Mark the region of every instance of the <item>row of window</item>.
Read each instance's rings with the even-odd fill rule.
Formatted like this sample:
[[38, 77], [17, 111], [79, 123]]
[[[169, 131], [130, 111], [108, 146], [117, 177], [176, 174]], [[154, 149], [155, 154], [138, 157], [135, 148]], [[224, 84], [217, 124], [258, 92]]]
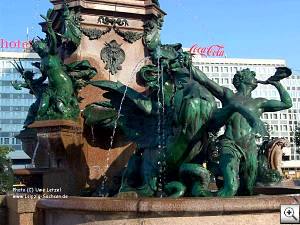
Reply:
[[232, 79], [226, 78], [212, 78], [212, 80], [221, 85], [226, 84], [231, 84], [232, 83]]
[[0, 132], [0, 137], [13, 137], [19, 134], [19, 132]]
[[11, 87], [12, 86], [11, 82], [13, 81], [9, 80], [0, 80], [0, 86], [10, 86]]
[[[288, 127], [288, 125], [269, 125], [270, 129], [273, 131], [279, 131], [284, 132], [288, 131]], [[293, 127], [291, 125], [289, 128], [290, 128], [289, 131], [292, 131]]]
[[[21, 75], [20, 73], [1, 73], [1, 67], [0, 69], [0, 79], [3, 81], [13, 81], [11, 80], [16, 81], [14, 80], [20, 81], [24, 81], [24, 80]], [[39, 78], [41, 73], [38, 71], [32, 71], [35, 75], [34, 74], [34, 78]]]
[[[14, 68], [9, 68], [5, 67], [7, 68], [0, 68], [0, 74], [19, 74], [19, 72]], [[23, 69], [26, 71], [30, 71], [35, 72], [33, 73], [39, 72], [37, 68], [36, 70], [36, 68], [32, 66], [33, 67], [25, 68]]]
[[21, 119], [0, 119], [0, 123], [3, 124], [23, 124], [23, 121], [25, 120]]
[[288, 85], [287, 90], [300, 90], [300, 87], [289, 87]]
[[2, 68], [1, 70], [0, 68], [0, 73], [8, 73], [9, 74], [14, 73], [18, 73], [18, 71], [14, 68]]
[[[34, 59], [36, 58], [27, 59], [29, 58], [25, 59], [23, 58], [22, 60], [21, 58], [22, 65], [25, 69], [28, 68], [29, 68], [33, 67], [31, 63], [34, 62], [36, 62], [40, 60], [38, 59]], [[3, 57], [0, 61], [0, 67], [3, 68], [9, 68], [13, 67], [11, 63], [12, 59], [3, 59]]]
[[297, 115], [295, 114], [289, 114], [291, 113], [287, 114], [279, 113], [280, 114], [272, 113], [274, 114], [268, 113], [264, 113], [266, 114], [263, 114], [262, 118], [265, 119], [279, 119], [288, 120], [286, 119], [293, 120], [297, 120]]
[[0, 106], [0, 111], [7, 112], [23, 111], [28, 112], [29, 108], [29, 106]]
[[[268, 66], [264, 65], [256, 66], [247, 65], [241, 66], [229, 66], [203, 65], [203, 63], [196, 63], [198, 62], [194, 63], [195, 67], [206, 73], [226, 73], [235, 74], [236, 72], [246, 68], [248, 68], [253, 71], [262, 75], [273, 74], [274, 74], [275, 70], [275, 68], [279, 66], [279, 65], [272, 65]], [[296, 79], [296, 80], [300, 80], [300, 76], [294, 75], [293, 75], [288, 79], [283, 81], [288, 83], [293, 84], [291, 80]], [[282, 66], [284, 66], [285, 65], [280, 65]]]
[[12, 93], [0, 93], [0, 98], [3, 99], [31, 99], [35, 98], [34, 95], [28, 94]]
[[13, 137], [14, 138], [4, 137], [0, 137], [0, 145], [20, 145], [21, 143], [21, 141], [20, 140]]
[[216, 66], [212, 65], [212, 66], [207, 65], [203, 65], [199, 66], [200, 63], [193, 63], [196, 65], [195, 67], [206, 73], [220, 73], [218, 72], [225, 73], [229, 73], [234, 74], [238, 71], [242, 70], [246, 68], [250, 68], [249, 69], [258, 73], [263, 73], [263, 74], [267, 73], [271, 73], [270, 74], [275, 72], [275, 65], [272, 67], [264, 67], [266, 66], [255, 67], [247, 65], [243, 66]]
[[299, 155], [295, 156], [296, 155], [291, 155], [290, 160], [300, 160], [300, 156]]

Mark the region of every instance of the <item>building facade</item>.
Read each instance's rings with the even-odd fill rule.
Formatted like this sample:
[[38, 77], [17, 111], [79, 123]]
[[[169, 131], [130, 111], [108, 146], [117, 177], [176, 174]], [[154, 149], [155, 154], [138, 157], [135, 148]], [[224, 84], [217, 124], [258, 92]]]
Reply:
[[21, 141], [14, 137], [19, 134], [20, 130], [22, 130], [24, 121], [26, 118], [28, 110], [31, 104], [35, 101], [35, 97], [29, 93], [29, 89], [15, 90], [11, 84], [12, 81], [22, 82], [23, 80], [21, 76], [11, 63], [11, 62], [20, 60], [25, 70], [32, 70], [38, 74], [38, 70], [31, 65], [31, 63], [39, 61], [38, 55], [34, 53], [16, 52], [0, 52], [0, 145], [6, 145], [12, 147], [15, 151], [10, 154], [10, 156], [15, 163], [14, 168], [18, 168], [29, 160], [31, 159], [27, 156], [22, 149]]
[[[286, 172], [300, 177], [300, 161], [299, 146], [296, 146], [295, 141], [295, 129], [298, 124], [299, 127], [300, 117], [300, 73], [298, 76], [293, 70], [293, 75], [281, 82], [291, 96], [293, 103], [293, 107], [290, 109], [273, 113], [264, 113], [261, 119], [269, 125], [271, 137], [280, 137], [288, 139], [290, 143], [290, 147], [284, 149], [284, 152], [286, 161], [283, 161], [283, 168]], [[232, 83], [233, 76], [237, 71], [248, 68], [251, 70], [256, 72], [256, 78], [259, 80], [266, 80], [275, 73], [277, 67], [287, 66], [285, 60], [253, 59], [218, 58], [203, 58], [196, 54], [193, 58], [193, 64], [205, 73], [210, 78], [219, 84], [234, 90], [234, 87]], [[272, 85], [259, 85], [257, 89], [253, 93], [253, 97], [261, 97], [269, 99], [280, 99], [278, 92]], [[221, 107], [221, 103], [219, 101], [217, 106]]]

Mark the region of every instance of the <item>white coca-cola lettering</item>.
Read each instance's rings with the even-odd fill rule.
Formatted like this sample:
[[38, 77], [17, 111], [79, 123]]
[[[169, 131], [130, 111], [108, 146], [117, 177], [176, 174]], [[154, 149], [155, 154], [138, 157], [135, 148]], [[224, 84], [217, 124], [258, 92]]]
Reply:
[[224, 55], [224, 46], [222, 45], [212, 45], [208, 47], [200, 47], [196, 44], [194, 44], [190, 49], [191, 54], [196, 54], [200, 55], [204, 57], [223, 57]]

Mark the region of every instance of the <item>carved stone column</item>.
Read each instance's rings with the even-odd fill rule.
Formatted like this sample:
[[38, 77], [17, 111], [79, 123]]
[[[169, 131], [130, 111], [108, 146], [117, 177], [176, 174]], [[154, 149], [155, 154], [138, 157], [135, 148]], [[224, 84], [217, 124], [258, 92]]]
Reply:
[[[145, 21], [154, 16], [166, 14], [151, 0], [68, 0], [68, 5], [76, 11], [82, 17], [81, 27], [84, 34], [80, 45], [76, 51], [70, 57], [66, 59], [66, 62], [85, 59], [89, 60], [92, 65], [97, 68], [98, 73], [94, 80], [107, 79], [115, 81], [119, 81], [130, 86], [137, 90], [143, 91], [142, 87], [138, 85], [135, 77], [137, 69], [135, 70], [137, 64], [143, 60], [147, 55], [147, 51], [143, 44], [142, 38], [144, 30], [143, 26]], [[80, 92], [84, 99], [81, 105], [83, 107], [91, 102], [95, 102], [95, 98], [100, 96], [99, 89], [89, 86]], [[62, 7], [62, 0], [51, 0], [57, 10]]]
[[[97, 80], [108, 80], [119, 81], [139, 91], [144, 91], [144, 88], [139, 85], [136, 79], [136, 72], [144, 65], [143, 60], [147, 55], [147, 50], [143, 44], [144, 24], [147, 20], [159, 15], [163, 16], [165, 13], [155, 4], [150, 0], [70, 0], [66, 1], [71, 9], [74, 9], [77, 15], [81, 17], [81, 29], [83, 33], [80, 45], [72, 55], [65, 57], [65, 63], [69, 63], [77, 60], [89, 60], [92, 66], [96, 67], [98, 74], [92, 79]], [[113, 131], [95, 127], [85, 127], [81, 120], [77, 126], [83, 127], [82, 137], [79, 144], [80, 148], [69, 148], [61, 144], [59, 149], [52, 145], [49, 150], [55, 153], [55, 159], [66, 159], [58, 162], [67, 162], [61, 166], [64, 176], [60, 175], [65, 187], [76, 187], [75, 190], [67, 190], [67, 193], [78, 194], [78, 190], [85, 188], [89, 189], [93, 189], [100, 185], [103, 180], [107, 178], [105, 185], [110, 190], [116, 193], [121, 178], [122, 172], [131, 155], [135, 149], [135, 145], [127, 141], [117, 132], [114, 142], [113, 148], [109, 151], [110, 139]], [[79, 93], [83, 100], [80, 105], [81, 110], [88, 104], [102, 100], [102, 93], [100, 89], [88, 85]], [[59, 21], [60, 13], [62, 6], [62, 0], [51, 0], [56, 10], [56, 15], [54, 15], [54, 24]], [[58, 176], [55, 171], [48, 180], [55, 180], [54, 176]], [[67, 146], [73, 146], [69, 142]], [[68, 177], [74, 178], [71, 181]], [[65, 140], [63, 135], [61, 140]], [[40, 127], [38, 133], [42, 130]]]

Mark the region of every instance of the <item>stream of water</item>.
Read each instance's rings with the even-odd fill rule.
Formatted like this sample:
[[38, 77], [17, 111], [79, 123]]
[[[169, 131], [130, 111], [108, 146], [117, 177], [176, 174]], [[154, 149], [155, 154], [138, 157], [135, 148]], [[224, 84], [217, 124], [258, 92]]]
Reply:
[[138, 62], [131, 74], [130, 77], [130, 79], [127, 85], [125, 85], [125, 89], [121, 100], [119, 108], [117, 113], [117, 117], [114, 123], [114, 126], [111, 137], [110, 138], [110, 143], [106, 159], [105, 170], [103, 178], [101, 184], [101, 188], [98, 194], [99, 194], [100, 197], [107, 197], [108, 193], [109, 192], [105, 191], [105, 187], [107, 183], [108, 179], [107, 172], [108, 171], [111, 159], [110, 153], [113, 147], [116, 132], [118, 124], [118, 121], [121, 115], [122, 108], [126, 95], [128, 89], [128, 85], [132, 83], [135, 77], [134, 75], [140, 70], [142, 66], [144, 66], [147, 60], [149, 60], [149, 57], [146, 57], [144, 58]]

